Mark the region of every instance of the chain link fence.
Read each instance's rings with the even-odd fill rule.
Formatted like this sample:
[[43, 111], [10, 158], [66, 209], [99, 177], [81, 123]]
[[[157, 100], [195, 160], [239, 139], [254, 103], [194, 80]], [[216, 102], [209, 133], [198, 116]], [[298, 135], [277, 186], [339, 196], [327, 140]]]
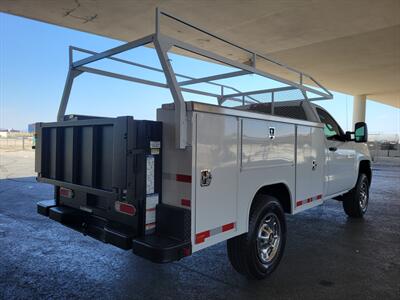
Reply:
[[372, 141], [373, 142], [368, 142], [368, 147], [373, 160], [375, 161], [379, 159], [381, 157], [400, 157], [400, 146], [398, 143], [392, 142], [393, 143], [388, 142], [384, 142]]
[[32, 146], [34, 145], [33, 137], [29, 137], [24, 136], [20, 137], [1, 137], [0, 140], [0, 149], [7, 150], [32, 150]]

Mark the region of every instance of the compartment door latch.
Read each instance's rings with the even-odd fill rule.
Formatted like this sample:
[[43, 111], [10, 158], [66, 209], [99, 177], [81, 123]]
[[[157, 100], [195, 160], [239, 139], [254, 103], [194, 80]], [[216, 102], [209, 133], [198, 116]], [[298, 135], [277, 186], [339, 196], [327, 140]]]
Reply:
[[200, 171], [202, 172], [201, 173], [200, 186], [204, 187], [205, 186], [209, 186], [211, 182], [212, 178], [211, 171], [208, 169], [204, 169]]
[[313, 171], [316, 170], [318, 164], [317, 164], [315, 160], [313, 160], [312, 163], [312, 169]]

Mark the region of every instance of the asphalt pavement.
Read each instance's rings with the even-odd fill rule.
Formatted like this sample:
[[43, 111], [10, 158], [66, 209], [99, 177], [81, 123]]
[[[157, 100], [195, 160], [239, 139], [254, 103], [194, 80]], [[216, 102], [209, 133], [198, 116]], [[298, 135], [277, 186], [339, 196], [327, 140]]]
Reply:
[[[124, 251], [80, 234], [36, 213], [36, 202], [52, 198], [52, 186], [37, 183], [33, 175], [32, 154], [20, 153], [16, 157], [11, 154], [2, 152], [0, 159], [1, 170], [0, 189], [0, 299], [212, 299], [400, 299], [400, 159], [382, 160], [374, 165], [370, 204], [365, 219], [355, 220], [347, 218], [340, 202], [330, 200], [323, 205], [297, 215], [287, 217], [288, 231], [286, 250], [280, 266], [269, 279], [261, 281], [251, 281], [236, 273], [228, 261], [225, 242], [196, 253], [177, 262], [161, 265], [152, 263], [134, 255], [129, 251]], [[29, 163], [29, 172], [22, 167]]]

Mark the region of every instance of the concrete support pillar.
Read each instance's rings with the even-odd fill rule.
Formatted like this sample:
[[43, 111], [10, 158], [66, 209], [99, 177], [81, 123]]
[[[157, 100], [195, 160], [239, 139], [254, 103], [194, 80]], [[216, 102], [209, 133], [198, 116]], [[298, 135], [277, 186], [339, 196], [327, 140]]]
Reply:
[[365, 122], [366, 108], [366, 95], [356, 95], [355, 97], [354, 95], [353, 108], [353, 125], [357, 122]]

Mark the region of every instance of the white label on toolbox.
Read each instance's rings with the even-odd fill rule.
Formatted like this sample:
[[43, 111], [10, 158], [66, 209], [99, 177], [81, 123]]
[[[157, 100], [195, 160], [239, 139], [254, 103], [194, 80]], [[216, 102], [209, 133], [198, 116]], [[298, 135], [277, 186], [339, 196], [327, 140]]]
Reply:
[[156, 224], [155, 225], [156, 219], [156, 206], [159, 202], [159, 199], [158, 194], [154, 194], [146, 197], [146, 211], [145, 224], [146, 234], [150, 234], [154, 231]]
[[161, 146], [161, 142], [159, 141], [150, 141], [150, 148], [160, 148]]
[[146, 198], [146, 209], [151, 208], [155, 208], [158, 203], [159, 203], [159, 199], [158, 194], [154, 194], [152, 195], [148, 195]]
[[160, 149], [159, 149], [153, 148], [155, 149], [151, 149], [151, 154], [154, 155], [159, 155], [160, 153]]
[[151, 224], [156, 222], [156, 213], [155, 208], [153, 209], [149, 209], [151, 210], [146, 211], [146, 224]]
[[150, 223], [152, 224], [147, 224], [145, 225], [146, 235], [151, 234], [155, 232], [155, 223]]
[[152, 155], [146, 157], [146, 194], [153, 194], [154, 192], [154, 176], [155, 178], [154, 169], [155, 161], [154, 156], [150, 156]]

